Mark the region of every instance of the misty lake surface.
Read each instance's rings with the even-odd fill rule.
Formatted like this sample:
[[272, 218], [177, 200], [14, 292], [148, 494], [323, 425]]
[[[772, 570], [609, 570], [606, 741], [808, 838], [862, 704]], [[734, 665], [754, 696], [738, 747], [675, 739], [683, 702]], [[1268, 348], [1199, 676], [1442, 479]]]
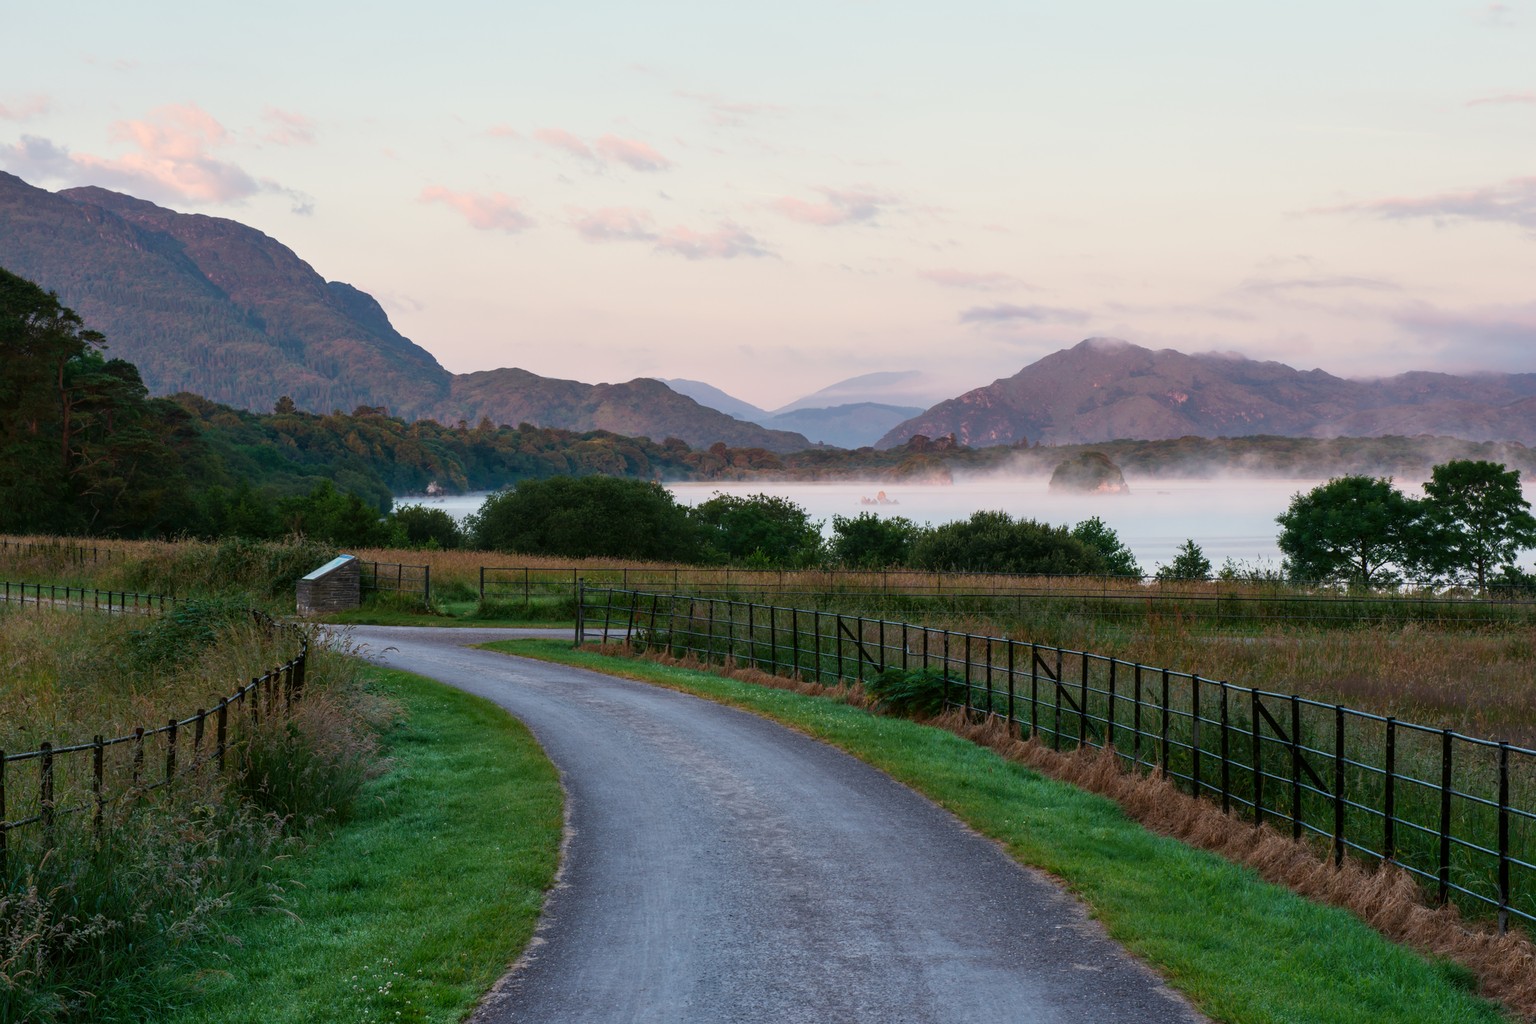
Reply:
[[[1325, 481], [1242, 477], [1127, 479], [1130, 494], [1085, 494], [1050, 492], [1047, 476], [1003, 477], [938, 485], [888, 483], [768, 481], [682, 483], [667, 485], [679, 502], [692, 507], [719, 493], [741, 496], [764, 494], [790, 499], [807, 510], [829, 536], [832, 515], [852, 518], [865, 511], [884, 516], [903, 516], [920, 524], [938, 524], [965, 519], [978, 510], [1002, 510], [1015, 517], [1069, 526], [1096, 515], [1112, 528], [1149, 573], [1172, 560], [1177, 546], [1193, 538], [1215, 568], [1226, 559], [1277, 570], [1280, 564], [1275, 517], [1285, 510], [1292, 496]], [[419, 503], [444, 509], [459, 519], [481, 506], [485, 493], [438, 498], [401, 498], [401, 504]], [[1419, 485], [1398, 483], [1405, 491], [1418, 495]], [[887, 503], [877, 503], [882, 490]]]

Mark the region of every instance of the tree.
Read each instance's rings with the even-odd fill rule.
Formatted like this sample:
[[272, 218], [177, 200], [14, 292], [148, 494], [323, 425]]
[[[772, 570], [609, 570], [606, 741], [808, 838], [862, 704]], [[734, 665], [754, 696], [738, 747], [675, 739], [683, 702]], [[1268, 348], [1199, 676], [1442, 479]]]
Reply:
[[1103, 558], [1108, 575], [1141, 577], [1142, 573], [1141, 567], [1132, 551], [1121, 541], [1116, 532], [1095, 515], [1077, 524], [1071, 531], [1071, 535], [1097, 551]]
[[1071, 534], [1066, 527], [1048, 525], [1029, 519], [1014, 520], [1004, 511], [977, 511], [967, 520], [947, 523], [924, 532], [914, 546], [912, 560], [915, 567], [924, 569], [1045, 575], [1101, 575], [1106, 569], [1104, 558], [1098, 551]]
[[513, 490], [494, 493], [465, 522], [466, 532], [477, 549], [568, 557], [604, 557], [688, 562], [697, 560], [701, 551], [697, 528], [686, 508], [678, 504], [668, 490], [655, 483], [610, 477], [592, 476], [523, 481]]
[[881, 569], [907, 566], [910, 561], [913, 548], [923, 529], [911, 520], [902, 516], [884, 517], [865, 510], [852, 519], [834, 514], [832, 518], [833, 538], [830, 545], [830, 554], [835, 562], [846, 567], [864, 569]]
[[691, 516], [701, 528], [703, 541], [710, 554], [725, 561], [776, 567], [802, 567], [816, 563], [822, 548], [820, 524], [811, 521], [805, 508], [786, 498], [761, 494], [744, 497], [718, 493], [693, 509]]
[[1278, 541], [1288, 576], [1297, 581], [1330, 582], [1367, 587], [1395, 582], [1399, 577], [1393, 569], [1411, 562], [1420, 504], [1395, 489], [1389, 479], [1344, 475], [1293, 497], [1287, 510], [1275, 519], [1282, 528]]
[[461, 546], [463, 538], [458, 522], [445, 509], [428, 507], [418, 504], [399, 506], [392, 511], [387, 520], [398, 541], [411, 548], [454, 549]]
[[1155, 575], [1159, 581], [1207, 580], [1211, 577], [1212, 567], [1202, 550], [1193, 539], [1187, 539], [1176, 551], [1175, 558], [1168, 564], [1159, 566]]
[[0, 268], [0, 404], [0, 528], [8, 532], [63, 532], [78, 525], [66, 483], [71, 462], [70, 435], [65, 422], [67, 365], [93, 349], [102, 342], [102, 335], [85, 329], [80, 317], [59, 302], [57, 295]]
[[1536, 546], [1536, 521], [1522, 492], [1519, 472], [1490, 461], [1455, 460], [1433, 467], [1431, 479], [1424, 484], [1425, 531], [1418, 560], [1435, 575], [1473, 583], [1483, 592], [1499, 569], [1512, 567], [1520, 551]]

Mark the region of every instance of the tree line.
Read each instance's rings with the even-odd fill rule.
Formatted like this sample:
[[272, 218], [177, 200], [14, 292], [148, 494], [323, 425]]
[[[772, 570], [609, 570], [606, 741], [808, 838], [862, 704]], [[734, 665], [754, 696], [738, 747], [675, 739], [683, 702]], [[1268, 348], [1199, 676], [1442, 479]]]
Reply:
[[[818, 449], [785, 457], [757, 448], [692, 448], [684, 442], [536, 427], [401, 420], [371, 406], [324, 415], [301, 412], [285, 398], [267, 415], [233, 409], [193, 394], [151, 399], [134, 364], [107, 356], [107, 340], [37, 285], [0, 270], [0, 532], [142, 537], [280, 537], [296, 533], [345, 546], [471, 546], [498, 551], [786, 566], [821, 564], [1028, 573], [1140, 575], [1135, 555], [1096, 517], [1068, 528], [983, 510], [962, 522], [931, 526], [869, 514], [833, 518], [827, 543], [802, 509], [782, 498], [718, 496], [691, 510], [678, 507], [658, 481], [866, 475], [923, 480], [946, 479], [952, 467], [978, 469], [1050, 457], [1027, 447], [970, 450], [947, 439], [918, 438], [888, 451]], [[1467, 584], [1479, 588], [1530, 581], [1515, 566], [1519, 553], [1536, 545], [1536, 524], [1520, 492], [1519, 471], [1493, 459], [1457, 458], [1434, 466], [1421, 499], [1398, 492], [1387, 477], [1340, 476], [1294, 499], [1279, 519], [1284, 579], [1352, 586]], [[393, 494], [424, 491], [434, 484], [448, 491], [503, 488], [462, 528], [445, 512], [413, 506], [392, 509]], [[1250, 453], [1256, 446], [1300, 458], [1306, 443], [1292, 439], [1183, 439], [1176, 442], [1119, 442], [1145, 459], [1226, 444]], [[1214, 572], [1193, 538], [1156, 574], [1165, 579], [1202, 579]], [[1407, 458], [1404, 438], [1360, 441]], [[1249, 571], [1229, 563], [1213, 574], [1238, 577]]]

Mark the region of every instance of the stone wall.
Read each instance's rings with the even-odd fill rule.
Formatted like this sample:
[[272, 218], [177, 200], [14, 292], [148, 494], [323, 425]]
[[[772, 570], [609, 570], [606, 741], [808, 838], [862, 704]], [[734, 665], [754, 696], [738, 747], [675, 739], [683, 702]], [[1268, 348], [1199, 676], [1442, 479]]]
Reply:
[[341, 555], [310, 573], [299, 581], [296, 590], [297, 613], [301, 615], [311, 615], [359, 608], [361, 603], [361, 582], [360, 563], [354, 555]]

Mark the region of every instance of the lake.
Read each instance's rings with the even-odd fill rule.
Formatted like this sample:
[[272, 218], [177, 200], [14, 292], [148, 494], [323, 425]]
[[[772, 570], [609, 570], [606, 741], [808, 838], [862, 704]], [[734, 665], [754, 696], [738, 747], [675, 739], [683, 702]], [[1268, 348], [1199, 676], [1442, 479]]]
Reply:
[[[692, 507], [719, 493], [743, 496], [759, 493], [788, 498], [807, 510], [829, 534], [833, 514], [851, 518], [866, 510], [884, 516], [904, 516], [918, 523], [936, 524], [965, 519], [977, 510], [1002, 510], [1017, 518], [1030, 518], [1056, 525], [1071, 525], [1096, 515], [1112, 528], [1149, 573], [1173, 559], [1176, 548], [1187, 539], [1195, 540], [1215, 568], [1228, 558], [1279, 569], [1276, 516], [1285, 510], [1292, 496], [1323, 481], [1255, 478], [1128, 479], [1129, 495], [1051, 493], [1046, 476], [998, 478], [944, 485], [843, 482], [822, 483], [753, 481], [668, 484], [678, 502]], [[402, 497], [401, 503], [443, 508], [459, 519], [479, 508], [485, 493], [427, 499]], [[883, 489], [886, 504], [864, 504], [876, 501]], [[1421, 494], [1416, 484], [1407, 490]]]

